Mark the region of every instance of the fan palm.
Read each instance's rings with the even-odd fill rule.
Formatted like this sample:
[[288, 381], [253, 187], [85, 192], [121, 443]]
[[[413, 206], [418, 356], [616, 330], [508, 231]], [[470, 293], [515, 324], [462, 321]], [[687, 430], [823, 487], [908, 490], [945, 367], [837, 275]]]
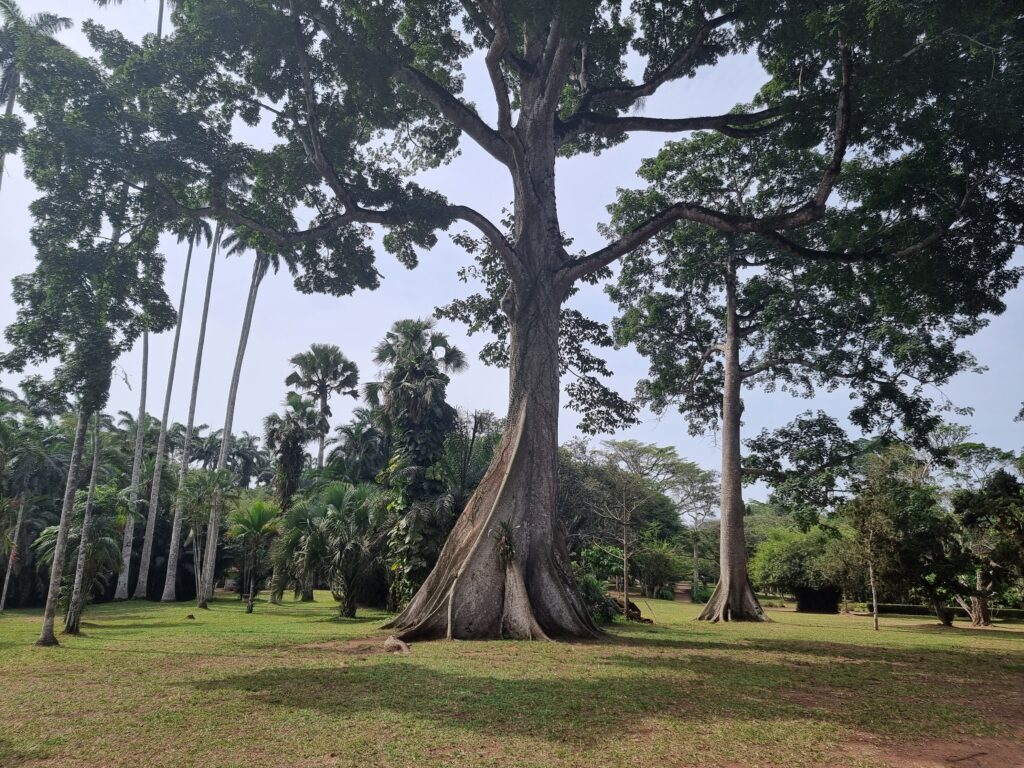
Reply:
[[275, 484], [281, 510], [288, 511], [292, 497], [298, 489], [306, 458], [305, 445], [323, 432], [325, 420], [312, 400], [290, 391], [286, 399], [286, 410], [284, 415], [272, 414], [265, 419], [264, 424], [267, 448], [275, 453], [277, 461]]
[[249, 505], [236, 508], [229, 516], [228, 536], [242, 544], [244, 553], [243, 574], [248, 573], [247, 598], [246, 612], [252, 614], [256, 588], [256, 576], [260, 566], [260, 561], [265, 552], [270, 541], [277, 532], [280, 513], [277, 507], [264, 501], [257, 501]]
[[[17, 64], [18, 49], [23, 34], [33, 34], [51, 37], [57, 33], [70, 27], [72, 23], [70, 19], [53, 13], [40, 13], [26, 17], [14, 0], [0, 0], [0, 20], [4, 24], [0, 29], [0, 100], [5, 103], [5, 117], [13, 115], [22, 76]], [[0, 152], [0, 184], [2, 186], [5, 156]]]
[[329, 402], [331, 394], [345, 394], [357, 398], [358, 370], [356, 364], [348, 359], [337, 346], [326, 344], [312, 344], [308, 351], [297, 354], [290, 359], [290, 363], [297, 369], [285, 379], [285, 385], [295, 387], [313, 396], [318, 403], [325, 428], [319, 435], [317, 462], [317, 469], [323, 469], [327, 421], [332, 414]]

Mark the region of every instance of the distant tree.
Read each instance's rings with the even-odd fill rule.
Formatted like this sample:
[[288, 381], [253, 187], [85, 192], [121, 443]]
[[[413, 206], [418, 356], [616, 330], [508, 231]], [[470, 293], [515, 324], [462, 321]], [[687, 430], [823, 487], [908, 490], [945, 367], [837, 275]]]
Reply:
[[311, 395], [318, 404], [324, 427], [318, 438], [317, 469], [323, 469], [326, 437], [332, 412], [329, 403], [331, 394], [342, 394], [358, 397], [358, 367], [344, 355], [337, 346], [326, 344], [313, 344], [308, 351], [297, 354], [290, 359], [290, 363], [296, 368], [284, 381], [287, 386], [294, 387]]

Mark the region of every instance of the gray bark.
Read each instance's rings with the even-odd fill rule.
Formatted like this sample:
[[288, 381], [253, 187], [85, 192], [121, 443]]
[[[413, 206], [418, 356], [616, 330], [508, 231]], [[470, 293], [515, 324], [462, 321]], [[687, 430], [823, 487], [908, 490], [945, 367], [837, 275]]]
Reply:
[[698, 603], [697, 595], [697, 591], [699, 583], [700, 572], [699, 565], [699, 543], [697, 535], [696, 523], [693, 531], [692, 544], [693, 566], [693, 577], [691, 589], [691, 602]]
[[[405, 610], [389, 625], [401, 639], [488, 638], [542, 639], [546, 637], [593, 637], [599, 633], [578, 596], [568, 560], [563, 532], [555, 517], [557, 470], [557, 425], [559, 390], [558, 325], [560, 304], [564, 295], [555, 280], [530, 280], [531, 292], [513, 289], [502, 304], [511, 321], [510, 348], [510, 398], [507, 427], [492, 462], [447, 541], [436, 566]], [[514, 532], [515, 568], [504, 567], [498, 555], [496, 529], [507, 520]]]
[[139, 574], [135, 592], [135, 599], [146, 599], [148, 590], [148, 577], [151, 564], [153, 543], [157, 515], [159, 510], [163, 468], [166, 456], [170, 406], [172, 395], [189, 274], [195, 238], [190, 238], [178, 308], [178, 313], [169, 365], [167, 381], [150, 494], [149, 511], [142, 549]]
[[98, 416], [94, 419], [93, 442], [93, 452], [85, 513], [83, 519], [78, 550], [73, 588], [65, 620], [64, 634], [78, 635], [80, 631], [80, 620], [85, 601], [87, 597], [88, 587], [84, 584], [88, 554], [88, 550], [91, 545], [91, 537], [100, 448], [99, 437], [99, 423]]
[[[12, 81], [5, 109], [5, 116], [10, 117], [13, 113], [17, 97], [17, 92], [20, 85], [20, 73], [15, 72]], [[0, 152], [0, 189], [2, 186], [6, 156]]]
[[66, 550], [69, 521], [76, 491], [86, 430], [91, 414], [83, 412], [80, 408], [68, 470], [66, 485], [57, 537], [55, 544], [41, 634], [36, 644], [40, 646], [55, 646], [59, 644], [54, 632], [54, 622], [61, 583]]
[[[326, 433], [322, 432], [319, 436], [318, 444], [317, 463], [317, 468], [322, 471], [324, 464], [324, 460], [326, 437]], [[328, 397], [326, 391], [320, 395], [320, 412], [322, 417], [326, 418], [328, 407]]]
[[[188, 475], [198, 393], [216, 260], [224, 227], [218, 223], [211, 248], [198, 341], [196, 349], [191, 392], [179, 473], [178, 487], [179, 491], [175, 500], [171, 534], [164, 587], [161, 602], [173, 602], [176, 598], [176, 585], [177, 571], [181, 547], [181, 537], [183, 510], [181, 493]], [[198, 577], [200, 564], [197, 558], [194, 563], [195, 572]]]
[[5, 574], [2, 594], [0, 594], [0, 614], [4, 611], [6, 605], [10, 581], [15, 564], [17, 560], [18, 550], [18, 546], [24, 514], [24, 507], [27, 502], [27, 493], [23, 492], [20, 499], [11, 548], [8, 560], [8, 566]]
[[[251, 328], [254, 309], [262, 274], [260, 258], [254, 259], [254, 265], [230, 387], [222, 435], [222, 440], [216, 468], [220, 471], [226, 467], [230, 448], [233, 418], [243, 362]], [[221, 518], [223, 511], [223, 497], [218, 492], [213, 500], [207, 536], [201, 592], [198, 596], [199, 607], [206, 608], [208, 599], [212, 599], [216, 556]]]
[[744, 505], [742, 497], [741, 430], [741, 396], [742, 374], [739, 360], [741, 340], [737, 313], [736, 276], [735, 267], [730, 257], [726, 279], [726, 336], [723, 353], [724, 376], [722, 418], [722, 438], [720, 576], [716, 588], [697, 619], [712, 621], [765, 621], [766, 617], [752, 589], [749, 579], [744, 524]]
[[873, 563], [870, 559], [868, 565], [870, 587], [872, 599], [872, 607], [873, 627], [875, 631], [879, 631], [879, 618], [877, 592]]
[[148, 334], [144, 332], [142, 337], [143, 351], [140, 390], [139, 408], [136, 424], [137, 431], [134, 449], [129, 500], [130, 513], [125, 524], [122, 547], [122, 564], [115, 593], [115, 600], [127, 600], [129, 596], [129, 577], [135, 525], [135, 516], [138, 510], [139, 488], [144, 448], [147, 391], [148, 387], [148, 357], [149, 353]]

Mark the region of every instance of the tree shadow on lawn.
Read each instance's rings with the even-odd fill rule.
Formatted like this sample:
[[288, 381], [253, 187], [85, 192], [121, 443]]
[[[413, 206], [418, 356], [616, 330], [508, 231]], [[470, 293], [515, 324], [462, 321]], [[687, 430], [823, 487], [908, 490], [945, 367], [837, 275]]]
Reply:
[[[452, 645], [457, 671], [437, 668], [438, 659], [379, 656], [370, 661], [325, 668], [281, 667], [191, 683], [207, 693], [237, 692], [257, 706], [309, 709], [329, 717], [347, 718], [358, 712], [371, 715], [382, 710], [488, 736], [515, 733], [561, 743], [572, 742], [601, 743], [621, 738], [622, 727], [639, 729], [655, 717], [699, 727], [713, 720], [781, 721], [872, 733], [879, 736], [912, 739], [962, 726], [964, 733], [991, 731], [992, 724], [976, 727], [983, 714], [969, 702], [919, 698], [939, 681], [930, 673], [923, 679], [903, 679], [879, 667], [832, 686], [827, 664], [797, 666], [783, 658], [745, 659], [684, 649], [681, 654], [601, 654], [599, 646], [592, 661], [573, 656], [558, 677], [532, 675], [530, 666], [509, 669], [508, 678], [489, 674], [500, 661], [479, 668], [460, 662]], [[833, 652], [848, 659], [853, 647], [836, 644]], [[791, 653], [795, 643], [779, 643], [773, 651]], [[766, 650], [777, 644], [761, 643], [752, 650]]]

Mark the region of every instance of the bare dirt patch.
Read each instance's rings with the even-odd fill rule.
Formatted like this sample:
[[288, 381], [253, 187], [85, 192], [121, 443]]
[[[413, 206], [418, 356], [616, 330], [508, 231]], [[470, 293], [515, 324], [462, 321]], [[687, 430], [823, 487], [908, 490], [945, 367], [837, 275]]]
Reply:
[[892, 743], [864, 741], [844, 745], [842, 752], [853, 758], [877, 760], [891, 768], [1024, 768], [1024, 741], [1017, 739], [973, 738], [957, 741], [936, 740], [924, 742], [896, 744]]

